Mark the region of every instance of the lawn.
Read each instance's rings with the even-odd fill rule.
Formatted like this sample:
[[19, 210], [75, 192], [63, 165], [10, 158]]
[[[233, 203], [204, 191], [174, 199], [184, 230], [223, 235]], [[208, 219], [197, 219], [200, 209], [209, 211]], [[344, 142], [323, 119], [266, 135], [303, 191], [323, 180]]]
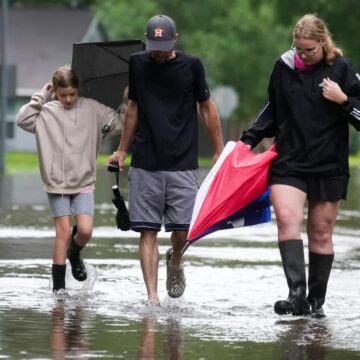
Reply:
[[[38, 159], [36, 153], [20, 152], [6, 152], [6, 174], [22, 173], [37, 172], [38, 170]], [[200, 166], [207, 167], [211, 166], [211, 162], [212, 162], [210, 158], [200, 158], [199, 161]], [[98, 165], [104, 165], [109, 155], [100, 155], [97, 160]], [[130, 156], [126, 160], [125, 164], [129, 167], [130, 161]]]

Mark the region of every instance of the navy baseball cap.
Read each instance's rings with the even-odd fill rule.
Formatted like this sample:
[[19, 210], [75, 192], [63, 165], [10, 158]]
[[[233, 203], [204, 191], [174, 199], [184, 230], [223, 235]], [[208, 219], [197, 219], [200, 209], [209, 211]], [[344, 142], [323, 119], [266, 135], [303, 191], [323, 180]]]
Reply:
[[169, 51], [173, 50], [175, 45], [176, 39], [176, 26], [174, 20], [167, 16], [163, 15], [156, 15], [149, 20], [147, 25], [146, 38], [146, 50], [151, 51]]

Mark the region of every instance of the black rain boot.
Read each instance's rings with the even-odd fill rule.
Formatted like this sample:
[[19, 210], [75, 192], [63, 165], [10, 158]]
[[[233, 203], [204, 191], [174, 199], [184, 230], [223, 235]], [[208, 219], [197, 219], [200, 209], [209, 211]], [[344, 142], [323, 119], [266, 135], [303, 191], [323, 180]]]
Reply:
[[331, 270], [334, 257], [334, 254], [320, 254], [309, 252], [309, 274], [308, 283], [309, 293], [307, 298], [311, 306], [311, 317], [317, 318], [321, 318], [325, 317], [325, 315], [322, 306], [324, 304], [326, 295], [327, 285]]
[[306, 297], [306, 283], [305, 266], [303, 244], [302, 240], [288, 240], [286, 241], [279, 242], [279, 247], [284, 271], [287, 281], [289, 289], [289, 294], [287, 300], [281, 300], [276, 302], [274, 306], [274, 311], [280, 315], [288, 314], [297, 315], [310, 315], [310, 307]]
[[53, 292], [61, 289], [65, 289], [65, 281], [66, 267], [65, 263], [64, 265], [52, 264], [52, 272], [53, 288]]
[[67, 256], [71, 265], [72, 270], [72, 274], [75, 279], [79, 281], [85, 281], [87, 278], [87, 273], [86, 268], [82, 259], [80, 256], [80, 252], [84, 248], [75, 243], [75, 236], [77, 232], [77, 228], [76, 224], [73, 228], [72, 232], [70, 245], [67, 254]]

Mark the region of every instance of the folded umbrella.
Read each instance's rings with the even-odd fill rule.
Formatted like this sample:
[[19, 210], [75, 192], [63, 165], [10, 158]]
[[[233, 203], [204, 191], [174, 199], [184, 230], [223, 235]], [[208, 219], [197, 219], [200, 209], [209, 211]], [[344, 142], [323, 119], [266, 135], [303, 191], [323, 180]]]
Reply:
[[127, 208], [123, 197], [120, 192], [118, 184], [119, 184], [119, 168], [117, 163], [110, 163], [107, 168], [109, 172], [115, 173], [116, 180], [116, 184], [112, 186], [112, 190], [114, 197], [112, 201], [115, 206], [117, 210], [116, 219], [117, 228], [123, 231], [130, 230], [130, 224], [129, 213]]
[[188, 237], [188, 245], [193, 242], [215, 231], [242, 226], [254, 225], [270, 221], [271, 217], [270, 206], [270, 193], [267, 182], [269, 169], [271, 162], [277, 155], [274, 145], [268, 150], [260, 154], [255, 154], [241, 141], [236, 142], [230, 141], [226, 145], [220, 157], [203, 182], [196, 196]]
[[117, 209], [116, 220], [117, 228], [123, 231], [131, 230], [130, 229], [130, 224], [129, 213], [125, 203], [124, 199], [119, 190], [118, 185], [114, 185], [113, 184], [112, 189], [114, 196], [115, 197], [111, 200]]

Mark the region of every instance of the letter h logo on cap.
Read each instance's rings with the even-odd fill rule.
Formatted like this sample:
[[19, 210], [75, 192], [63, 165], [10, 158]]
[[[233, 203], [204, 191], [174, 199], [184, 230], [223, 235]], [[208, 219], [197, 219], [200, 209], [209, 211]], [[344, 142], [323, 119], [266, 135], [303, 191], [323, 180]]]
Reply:
[[163, 15], [156, 15], [150, 19], [147, 25], [146, 40], [146, 50], [151, 51], [169, 51], [173, 50], [175, 45], [176, 39], [176, 26], [174, 20], [167, 16]]
[[158, 37], [162, 38], [163, 29], [162, 29], [159, 27], [158, 26], [155, 30], [154, 36], [155, 38]]

